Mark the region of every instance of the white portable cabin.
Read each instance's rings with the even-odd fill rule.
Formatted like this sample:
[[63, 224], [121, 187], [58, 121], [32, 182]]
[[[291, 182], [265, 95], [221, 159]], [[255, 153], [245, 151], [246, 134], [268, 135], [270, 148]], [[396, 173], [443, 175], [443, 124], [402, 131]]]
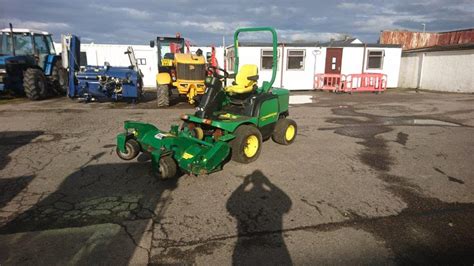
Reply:
[[[341, 41], [335, 41], [324, 43], [280, 43], [278, 46], [278, 68], [277, 75], [274, 86], [281, 87], [291, 90], [309, 90], [313, 89], [315, 75], [327, 73], [351, 74], [372, 73], [381, 73], [387, 75], [387, 87], [397, 87], [401, 54], [402, 48], [398, 45], [364, 44], [360, 40], [352, 38]], [[266, 80], [270, 80], [272, 72], [271, 67], [272, 57], [271, 44], [267, 43], [251, 43], [239, 42], [239, 65], [250, 64], [254, 64], [258, 66], [259, 70], [259, 85]], [[233, 71], [234, 57], [234, 48], [232, 44], [226, 48], [227, 69], [231, 72]]]

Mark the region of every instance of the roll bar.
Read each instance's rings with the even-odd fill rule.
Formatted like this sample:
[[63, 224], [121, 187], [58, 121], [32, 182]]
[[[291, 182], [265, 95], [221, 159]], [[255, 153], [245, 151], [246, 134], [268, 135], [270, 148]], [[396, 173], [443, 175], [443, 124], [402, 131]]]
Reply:
[[238, 37], [241, 32], [255, 32], [266, 31], [272, 34], [272, 48], [273, 55], [272, 70], [272, 77], [270, 81], [264, 81], [262, 85], [262, 91], [267, 92], [272, 87], [274, 82], [275, 82], [277, 69], [278, 59], [277, 57], [278, 53], [277, 47], [278, 45], [277, 34], [274, 28], [270, 27], [253, 27], [249, 28], [240, 28], [235, 31], [234, 36], [234, 54], [235, 54], [234, 73], [238, 73], [239, 62], [238, 47], [239, 46]]

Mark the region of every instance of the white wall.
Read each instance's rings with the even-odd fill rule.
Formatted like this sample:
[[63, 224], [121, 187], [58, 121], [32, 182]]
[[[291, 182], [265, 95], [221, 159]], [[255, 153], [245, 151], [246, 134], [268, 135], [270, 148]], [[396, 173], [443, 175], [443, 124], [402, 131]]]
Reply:
[[[283, 76], [283, 83], [274, 84], [276, 86], [280, 86], [287, 89], [292, 90], [308, 90], [313, 88], [314, 78], [315, 73], [324, 73], [325, 67], [326, 48], [312, 47], [285, 47], [284, 53], [283, 64], [284, 75]], [[288, 59], [288, 50], [305, 50], [304, 69], [301, 70], [287, 69]], [[320, 52], [316, 56], [312, 53], [316, 51]], [[315, 59], [316, 61], [316, 67], [315, 64]], [[281, 71], [279, 74], [281, 75]]]
[[411, 53], [402, 56], [401, 58], [400, 69], [399, 73], [400, 76], [398, 84], [398, 87], [405, 88], [417, 88], [418, 84], [419, 70], [420, 55], [415, 53]]
[[[363, 71], [366, 73], [381, 73], [387, 75], [387, 87], [393, 88], [398, 86], [399, 72], [400, 68], [401, 48], [373, 47], [367, 47], [365, 54], [365, 61], [364, 58], [364, 47], [344, 47], [343, 50], [341, 72], [341, 74], [359, 74]], [[383, 64], [382, 69], [367, 69], [368, 62], [367, 57], [369, 51], [380, 51], [383, 50], [384, 52]], [[364, 64], [364, 67], [361, 66]]]
[[348, 74], [358, 74], [362, 73], [362, 68], [364, 52], [364, 48], [362, 47], [344, 47], [343, 50], [342, 57], [341, 74], [347, 75]]
[[[382, 73], [387, 75], [387, 88], [394, 88], [398, 86], [400, 66], [402, 48], [375, 48], [367, 47], [367, 51], [372, 50], [384, 50], [383, 69], [378, 70], [376, 69], [367, 69], [368, 61], [366, 57], [365, 64], [365, 72], [376, 73]], [[367, 57], [367, 52], [366, 55]]]
[[469, 50], [445, 51], [422, 52], [416, 53], [408, 53], [403, 55], [400, 76], [399, 87], [416, 88], [419, 82], [420, 84], [419, 89], [439, 91], [474, 93], [474, 49]]
[[426, 53], [423, 63], [421, 89], [441, 91], [462, 92], [474, 92], [474, 50], [465, 50], [463, 51], [446, 51]]

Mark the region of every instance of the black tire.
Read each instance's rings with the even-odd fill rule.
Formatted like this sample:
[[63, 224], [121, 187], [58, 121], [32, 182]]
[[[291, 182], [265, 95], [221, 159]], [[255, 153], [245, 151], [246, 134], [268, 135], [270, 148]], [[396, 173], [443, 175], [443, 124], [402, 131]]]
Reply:
[[134, 139], [128, 139], [125, 144], [126, 152], [124, 153], [120, 151], [118, 147], [116, 148], [116, 152], [119, 157], [124, 160], [131, 160], [138, 156], [139, 153], [141, 149], [139, 143]]
[[[236, 137], [232, 140], [230, 142], [232, 153], [232, 160], [237, 162], [246, 164], [255, 161], [259, 156], [261, 151], [262, 141], [262, 136], [260, 132], [256, 127], [248, 125], [241, 125], [233, 133]], [[249, 152], [253, 155], [250, 155], [245, 151], [249, 144], [248, 143], [250, 136], [256, 136], [258, 145], [255, 152]]]
[[161, 158], [160, 157], [159, 166], [159, 170], [158, 177], [161, 179], [167, 179], [175, 177], [177, 173], [177, 165], [174, 159], [170, 156], [165, 156]]
[[27, 97], [31, 100], [40, 100], [46, 98], [48, 94], [47, 91], [48, 91], [47, 80], [42, 70], [34, 68], [28, 68], [24, 74], [23, 84], [25, 93]]
[[54, 91], [59, 95], [64, 95], [67, 93], [68, 89], [68, 73], [66, 69], [62, 67], [62, 62], [61, 60], [57, 60], [54, 65], [53, 68], [51, 75], [51, 82], [53, 86]]
[[170, 96], [169, 89], [169, 85], [167, 84], [160, 84], [162, 85], [157, 85], [157, 107], [168, 107], [169, 105], [169, 100]]
[[[290, 119], [284, 118], [282, 118], [277, 121], [273, 134], [272, 135], [273, 142], [274, 141], [279, 144], [286, 145], [293, 143], [296, 138], [297, 134], [297, 126], [296, 122]], [[287, 136], [287, 130], [291, 130], [290, 127], [293, 127], [294, 131], [292, 132], [294, 133]]]

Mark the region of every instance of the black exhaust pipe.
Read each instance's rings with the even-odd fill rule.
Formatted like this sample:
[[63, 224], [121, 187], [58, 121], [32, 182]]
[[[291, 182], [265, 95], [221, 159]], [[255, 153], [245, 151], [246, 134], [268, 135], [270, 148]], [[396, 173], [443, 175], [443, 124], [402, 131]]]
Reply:
[[11, 48], [13, 56], [16, 56], [15, 49], [15, 42], [13, 34], [13, 28], [12, 23], [9, 23], [11, 36]]

